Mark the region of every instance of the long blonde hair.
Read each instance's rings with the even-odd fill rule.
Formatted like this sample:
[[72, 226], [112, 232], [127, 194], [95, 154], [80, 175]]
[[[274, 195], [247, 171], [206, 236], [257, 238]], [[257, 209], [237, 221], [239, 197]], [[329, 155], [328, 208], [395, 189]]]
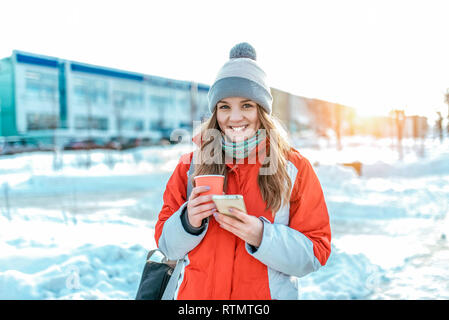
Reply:
[[[281, 122], [275, 117], [266, 113], [264, 109], [258, 105], [257, 108], [258, 115], [261, 125], [261, 129], [265, 129], [267, 133], [267, 144], [265, 161], [263, 161], [258, 177], [258, 183], [261, 193], [262, 198], [266, 203], [266, 210], [271, 209], [273, 216], [280, 209], [281, 205], [287, 203], [289, 200], [292, 183], [287, 172], [288, 154], [291, 148], [285, 137], [285, 130], [282, 126]], [[193, 176], [212, 174], [219, 174], [225, 176], [224, 189], [226, 193], [227, 187], [227, 167], [225, 161], [225, 155], [221, 148], [221, 139], [217, 139], [217, 130], [221, 132], [217, 119], [217, 107], [208, 120], [204, 122], [201, 128], [201, 140], [199, 153]], [[209, 161], [211, 156], [209, 144], [212, 143], [220, 148], [220, 152], [217, 155], [220, 161]], [[265, 170], [275, 167], [275, 170], [268, 170], [269, 174], [260, 174]]]

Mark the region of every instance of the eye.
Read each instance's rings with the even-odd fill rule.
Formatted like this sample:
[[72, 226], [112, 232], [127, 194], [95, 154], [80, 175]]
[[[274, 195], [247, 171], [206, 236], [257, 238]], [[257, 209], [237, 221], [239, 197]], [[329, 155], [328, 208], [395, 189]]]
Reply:
[[252, 104], [249, 104], [247, 103], [243, 105], [244, 110], [245, 109], [248, 109], [254, 107]]
[[220, 109], [229, 109], [229, 106], [227, 105], [222, 105], [217, 107]]

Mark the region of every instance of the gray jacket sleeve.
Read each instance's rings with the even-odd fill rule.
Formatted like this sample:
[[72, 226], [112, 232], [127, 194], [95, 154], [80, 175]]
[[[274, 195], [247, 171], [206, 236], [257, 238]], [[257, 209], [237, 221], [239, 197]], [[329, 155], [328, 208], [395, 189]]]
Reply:
[[313, 251], [313, 243], [304, 235], [300, 232], [283, 224], [276, 223], [272, 223], [263, 217], [260, 218], [264, 223], [263, 235], [261, 244], [256, 250], [246, 243], [246, 248], [248, 253], [269, 267], [280, 272], [290, 275], [300, 277], [304, 276], [311, 272], [318, 270], [321, 266]]
[[208, 225], [207, 221], [205, 222], [205, 226], [202, 232], [197, 235], [192, 234], [186, 231], [181, 220], [181, 215], [188, 202], [185, 202], [177, 211], [170, 216], [164, 224], [161, 236], [159, 240], [159, 249], [166, 255], [169, 260], [178, 260], [182, 258], [199, 244], [204, 237], [207, 231]]
[[204, 230], [208, 219], [207, 218], [202, 220], [202, 223], [200, 227], [195, 227], [191, 225], [188, 219], [187, 212], [187, 208], [185, 205], [183, 209], [181, 212], [181, 217], [180, 215], [182, 225], [185, 231], [191, 234], [196, 235], [200, 235]]

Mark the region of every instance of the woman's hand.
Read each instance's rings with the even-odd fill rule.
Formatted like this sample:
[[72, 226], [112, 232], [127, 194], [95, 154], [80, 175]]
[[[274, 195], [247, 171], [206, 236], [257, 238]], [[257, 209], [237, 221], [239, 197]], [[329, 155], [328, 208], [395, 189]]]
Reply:
[[258, 218], [254, 216], [245, 213], [241, 211], [236, 208], [229, 209], [239, 220], [236, 219], [217, 212], [214, 216], [216, 220], [220, 225], [224, 229], [232, 233], [240, 238], [249, 244], [254, 246], [259, 247], [261, 243], [263, 234], [263, 222]]
[[212, 199], [212, 195], [205, 195], [201, 196], [200, 194], [210, 190], [210, 187], [206, 186], [199, 186], [194, 188], [193, 188], [187, 204], [187, 214], [189, 223], [193, 226], [197, 228], [201, 226], [202, 220], [208, 217], [213, 214], [216, 210], [216, 206]]

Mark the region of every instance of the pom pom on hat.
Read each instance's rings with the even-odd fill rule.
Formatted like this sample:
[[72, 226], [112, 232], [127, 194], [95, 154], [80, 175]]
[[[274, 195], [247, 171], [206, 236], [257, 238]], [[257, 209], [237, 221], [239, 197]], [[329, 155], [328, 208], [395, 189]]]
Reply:
[[246, 42], [242, 42], [234, 46], [230, 51], [230, 56], [229, 54], [230, 59], [241, 58], [249, 58], [255, 61], [256, 61], [256, 52], [254, 48], [250, 44]]

